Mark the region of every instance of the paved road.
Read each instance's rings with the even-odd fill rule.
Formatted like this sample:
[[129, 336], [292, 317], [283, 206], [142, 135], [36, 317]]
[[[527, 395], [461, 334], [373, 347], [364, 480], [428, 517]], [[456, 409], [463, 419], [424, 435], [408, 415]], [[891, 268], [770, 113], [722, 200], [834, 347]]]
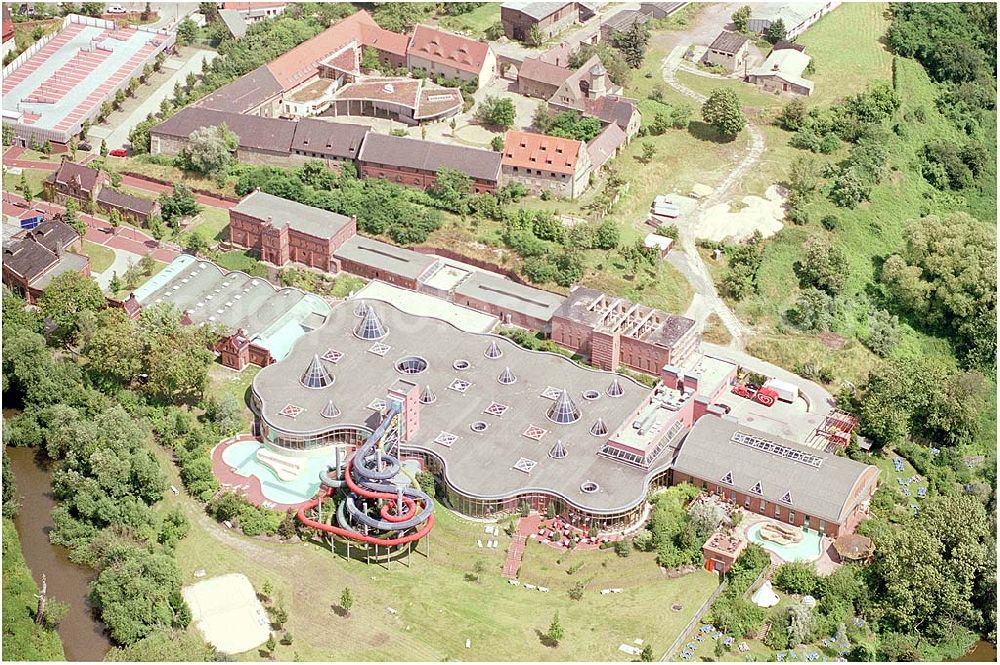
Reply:
[[[128, 135], [132, 128], [152, 113], [158, 112], [162, 101], [172, 96], [175, 82], [183, 83], [189, 73], [201, 74], [203, 58], [211, 61], [217, 56], [216, 52], [208, 50], [185, 48], [185, 58], [169, 58], [164, 64], [164, 69], [174, 69], [173, 74], [136, 107], [126, 118], [116, 123], [114, 127], [91, 127], [91, 134], [106, 140], [109, 150], [128, 146]], [[107, 134], [101, 137], [101, 129], [109, 130]]]

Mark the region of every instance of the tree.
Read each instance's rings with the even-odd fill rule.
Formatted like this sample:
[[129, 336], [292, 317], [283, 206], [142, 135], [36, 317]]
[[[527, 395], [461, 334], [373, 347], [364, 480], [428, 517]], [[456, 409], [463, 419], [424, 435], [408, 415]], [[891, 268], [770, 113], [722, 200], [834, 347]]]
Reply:
[[352, 593], [349, 587], [345, 587], [342, 592], [340, 600], [340, 607], [344, 610], [345, 616], [349, 616], [353, 601]]
[[116, 294], [123, 289], [123, 284], [116, 271], [114, 271], [111, 279], [109, 283], [109, 290], [112, 294]]
[[80, 13], [86, 16], [95, 17], [99, 17], [103, 15], [104, 11], [104, 4], [99, 2], [83, 2], [80, 7]]
[[579, 580], [573, 586], [568, 593], [569, 597], [573, 600], [581, 600], [583, 597], [585, 589], [585, 584], [583, 580]]
[[804, 286], [817, 288], [835, 296], [841, 292], [845, 286], [849, 267], [846, 254], [840, 248], [835, 246], [824, 236], [813, 236], [807, 240], [804, 246], [804, 257], [798, 267], [798, 274]]
[[151, 4], [148, 0], [145, 4], [143, 9], [140, 14], [140, 20], [143, 22], [149, 22], [152, 16], [152, 9]]
[[650, 163], [657, 152], [656, 146], [651, 141], [644, 141], [641, 145], [642, 150], [640, 160], [646, 164]]
[[435, 183], [430, 193], [447, 209], [462, 215], [468, 214], [470, 205], [470, 199], [473, 189], [473, 181], [468, 175], [461, 171], [445, 167], [437, 171]]
[[115, 109], [120, 109], [124, 103], [126, 99], [126, 94], [124, 89], [118, 89], [114, 96], [114, 101], [113, 105]]
[[788, 630], [789, 642], [789, 646], [793, 648], [810, 640], [810, 636], [812, 631], [813, 621], [812, 611], [802, 603], [798, 602], [788, 607], [789, 623]]
[[815, 567], [812, 563], [798, 562], [787, 562], [778, 567], [774, 576], [774, 583], [776, 587], [789, 593], [800, 595], [812, 595], [816, 593], [821, 582]]
[[791, 192], [804, 201], [809, 201], [816, 192], [821, 183], [821, 174], [822, 170], [819, 161], [811, 155], [803, 155], [795, 158], [792, 162], [789, 173], [789, 185]]
[[640, 654], [640, 662], [654, 662], [654, 656], [653, 649], [651, 643], [647, 642], [644, 645]]
[[730, 16], [735, 28], [739, 32], [748, 32], [748, 24], [751, 14], [751, 7], [748, 5], [743, 5]]
[[524, 41], [524, 45], [531, 47], [538, 47], [542, 45], [544, 41], [544, 35], [537, 24], [532, 24], [532, 25]]
[[501, 135], [495, 135], [491, 140], [491, 148], [496, 152], [502, 152], [504, 148], [504, 137]]
[[104, 297], [95, 281], [75, 271], [68, 271], [53, 278], [43, 294], [39, 302], [42, 315], [55, 324], [57, 337], [66, 342], [71, 342], [75, 339], [79, 317], [82, 311], [99, 312], [105, 305]]
[[786, 29], [782, 18], [778, 18], [769, 25], [764, 34], [765, 40], [772, 44], [776, 44], [780, 41], [784, 40], [786, 36]]
[[172, 194], [163, 193], [160, 197], [162, 219], [168, 224], [175, 228], [177, 227], [181, 218], [194, 216], [200, 212], [201, 208], [190, 189], [181, 184], [174, 184]]
[[100, 150], [99, 150], [101, 158], [108, 158], [109, 150], [105, 139], [102, 139], [100, 146]]
[[273, 592], [273, 587], [272, 583], [269, 579], [265, 579], [262, 585], [261, 590], [261, 594], [264, 598], [265, 601], [269, 601], [271, 596]]
[[26, 202], [30, 204], [34, 198], [34, 192], [27, 178], [26, 172], [22, 170], [19, 186], [18, 188]]
[[516, 110], [512, 100], [510, 98], [494, 96], [487, 96], [479, 105], [476, 114], [477, 119], [484, 124], [495, 127], [506, 129], [510, 127], [514, 124], [516, 115]]
[[271, 608], [270, 613], [271, 618], [275, 626], [280, 630], [287, 621], [288, 619], [288, 613], [282, 605], [278, 605]]
[[788, 131], [797, 131], [802, 128], [804, 122], [807, 116], [807, 108], [804, 101], [800, 98], [796, 97], [785, 105], [778, 117], [778, 124], [784, 129]]
[[239, 144], [239, 138], [224, 122], [219, 125], [202, 127], [191, 132], [188, 143], [182, 151], [180, 156], [185, 169], [214, 177], [222, 175], [233, 161], [233, 155]]
[[830, 294], [816, 288], [810, 287], [802, 290], [796, 298], [794, 306], [787, 311], [787, 318], [792, 324], [805, 331], [820, 332], [825, 332], [830, 330], [833, 324], [834, 302]]
[[44, 609], [41, 619], [42, 625], [48, 630], [56, 630], [60, 624], [69, 612], [69, 605], [53, 598], [47, 598], [45, 602]]
[[556, 611], [551, 622], [548, 630], [546, 636], [550, 641], [557, 645], [564, 636], [564, 630], [560, 622], [558, 610]]
[[628, 65], [633, 69], [641, 68], [650, 37], [649, 27], [644, 23], [637, 20], [626, 30], [617, 30], [612, 33], [612, 43], [614, 47], [621, 51]]
[[205, 18], [206, 22], [210, 23], [216, 21], [219, 17], [218, 10], [218, 6], [216, 2], [199, 2], [199, 11]]
[[273, 657], [273, 654], [277, 646], [277, 643], [274, 635], [269, 633], [268, 639], [265, 644], [265, 649], [268, 653], [269, 657]]
[[614, 549], [615, 553], [620, 557], [625, 558], [629, 557], [631, 553], [631, 547], [628, 540], [621, 538], [615, 542]]
[[177, 40], [181, 46], [187, 45], [193, 42], [198, 33], [198, 26], [190, 17], [186, 17], [177, 27]]
[[481, 559], [477, 559], [473, 567], [473, 572], [472, 576], [477, 583], [481, 583], [483, 574], [486, 572], [486, 568], [485, 564]]
[[362, 53], [361, 66], [364, 71], [371, 71], [378, 70], [380, 66], [378, 55], [378, 52], [373, 48], [367, 46], [363, 48]]
[[714, 128], [725, 137], [734, 138], [746, 127], [747, 121], [735, 92], [730, 88], [717, 88], [710, 95], [702, 107], [702, 114], [703, 120]]

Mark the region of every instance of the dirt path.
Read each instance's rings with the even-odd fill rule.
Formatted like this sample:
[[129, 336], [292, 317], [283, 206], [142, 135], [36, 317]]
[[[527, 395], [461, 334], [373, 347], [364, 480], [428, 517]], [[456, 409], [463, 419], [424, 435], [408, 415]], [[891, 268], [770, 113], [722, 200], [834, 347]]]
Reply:
[[[766, 147], [763, 134], [752, 123], [748, 123], [747, 128], [750, 138], [748, 151], [743, 158], [709, 196], [703, 199], [687, 220], [678, 224], [682, 252], [671, 252], [670, 262], [688, 279], [695, 291], [695, 296], [686, 314], [702, 324], [712, 312], [717, 314], [731, 335], [730, 347], [739, 350], [744, 349], [750, 329], [740, 321], [719, 295], [709, 270], [698, 251], [694, 230], [702, 225], [706, 210], [726, 200], [737, 185], [758, 163]], [[662, 73], [665, 82], [675, 90], [701, 105], [708, 97], [685, 86], [678, 81], [675, 74], [690, 43], [683, 41], [676, 45], [663, 61]]]

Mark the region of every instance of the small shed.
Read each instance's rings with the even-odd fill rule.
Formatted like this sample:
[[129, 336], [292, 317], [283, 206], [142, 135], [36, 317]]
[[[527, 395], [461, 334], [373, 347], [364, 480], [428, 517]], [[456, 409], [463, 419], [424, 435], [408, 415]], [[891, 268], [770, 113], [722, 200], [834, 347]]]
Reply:
[[718, 572], [723, 575], [731, 568], [746, 545], [746, 541], [741, 538], [728, 535], [724, 533], [714, 533], [703, 546], [703, 554], [705, 561], [705, 569], [711, 572]]
[[841, 559], [848, 561], [865, 561], [869, 559], [874, 552], [874, 546], [872, 540], [865, 536], [855, 533], [842, 535], [834, 541], [834, 547]]
[[647, 248], [654, 248], [658, 250], [660, 254], [660, 259], [665, 258], [672, 248], [674, 244], [674, 240], [669, 237], [655, 233], [648, 233], [644, 240], [644, 246]]

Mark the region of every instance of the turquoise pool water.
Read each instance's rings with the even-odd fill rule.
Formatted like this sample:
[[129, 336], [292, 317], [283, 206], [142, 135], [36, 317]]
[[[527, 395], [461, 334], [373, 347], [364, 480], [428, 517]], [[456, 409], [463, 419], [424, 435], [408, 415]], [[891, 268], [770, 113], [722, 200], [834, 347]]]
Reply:
[[259, 479], [264, 496], [271, 501], [284, 504], [294, 504], [303, 502], [313, 498], [319, 486], [319, 473], [326, 468], [328, 460], [324, 457], [309, 457], [300, 476], [293, 481], [280, 481], [271, 469], [257, 460], [256, 453], [262, 444], [253, 440], [234, 443], [222, 452], [222, 459], [227, 465], [235, 469], [238, 474], [247, 477], [253, 476]]
[[747, 531], [747, 538], [764, 548], [777, 554], [785, 561], [812, 561], [818, 558], [822, 552], [821, 548], [822, 538], [814, 531], [803, 531], [803, 540], [794, 545], [783, 545], [763, 538], [760, 534], [760, 530], [765, 523], [761, 522], [750, 527]]

